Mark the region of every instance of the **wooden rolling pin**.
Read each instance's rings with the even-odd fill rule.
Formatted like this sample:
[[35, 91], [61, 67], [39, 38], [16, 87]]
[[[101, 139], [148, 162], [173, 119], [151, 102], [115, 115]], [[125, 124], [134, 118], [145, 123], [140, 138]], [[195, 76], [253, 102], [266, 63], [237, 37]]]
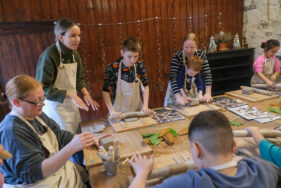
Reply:
[[[281, 131], [275, 130], [260, 130], [260, 133], [265, 137], [281, 137]], [[251, 136], [248, 132], [247, 130], [233, 130], [233, 133], [234, 137], [251, 137]]]
[[10, 159], [12, 157], [11, 153], [7, 152], [9, 151], [3, 150], [0, 154], [0, 159], [5, 159], [3, 160]]
[[[252, 87], [257, 88], [265, 88], [263, 89], [268, 88], [267, 84], [253, 84]], [[277, 83], [279, 84], [275, 84], [274, 88], [281, 88], [281, 83]]]
[[[139, 112], [125, 112], [121, 114], [121, 119], [132, 118], [137, 117], [141, 117], [148, 116], [148, 115], [141, 111], [137, 111]], [[111, 120], [114, 118], [110, 115], [109, 118]]]
[[166, 177], [175, 174], [183, 173], [187, 171], [189, 169], [193, 169], [197, 168], [193, 160], [188, 160], [190, 161], [185, 161], [184, 163], [172, 164], [162, 168], [154, 169], [153, 169], [148, 178], [148, 179], [152, 179], [162, 177]]
[[266, 95], [273, 95], [273, 92], [268, 91], [260, 89], [250, 87], [246, 86], [240, 86], [241, 89], [247, 89], [255, 91], [254, 92]]

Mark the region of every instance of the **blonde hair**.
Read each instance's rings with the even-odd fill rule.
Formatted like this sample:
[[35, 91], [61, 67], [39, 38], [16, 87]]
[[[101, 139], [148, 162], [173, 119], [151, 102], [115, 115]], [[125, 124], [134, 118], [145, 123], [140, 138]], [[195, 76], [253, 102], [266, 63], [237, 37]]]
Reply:
[[193, 56], [195, 57], [189, 57], [188, 59], [188, 63], [186, 64], [187, 68], [192, 68], [194, 71], [199, 72], [201, 71], [202, 63], [202, 59], [199, 57], [197, 56]]
[[128, 51], [135, 52], [139, 52], [141, 51], [141, 47], [137, 39], [133, 37], [129, 37], [131, 38], [128, 38], [124, 41], [123, 42], [121, 48], [124, 52]]
[[63, 18], [59, 20], [58, 20], [55, 25], [54, 29], [54, 33], [56, 38], [56, 42], [58, 40], [58, 36], [59, 34], [63, 35], [70, 29], [74, 26], [78, 26], [79, 27], [75, 22], [67, 18]]
[[42, 88], [42, 84], [36, 80], [32, 77], [27, 75], [17, 75], [8, 81], [5, 88], [6, 92], [6, 96], [10, 103], [11, 105], [11, 101], [15, 98], [25, 98], [29, 93], [30, 92], [36, 89], [41, 86]]
[[183, 43], [188, 40], [193, 40], [196, 44], [198, 47], [199, 43], [198, 39], [195, 33], [188, 33], [185, 37], [183, 41]]

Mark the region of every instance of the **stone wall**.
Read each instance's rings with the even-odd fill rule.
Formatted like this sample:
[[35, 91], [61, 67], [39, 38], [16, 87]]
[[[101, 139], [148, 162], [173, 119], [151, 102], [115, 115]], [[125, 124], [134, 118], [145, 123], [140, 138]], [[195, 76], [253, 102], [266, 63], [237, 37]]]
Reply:
[[[281, 43], [281, 0], [244, 0], [243, 28], [243, 37], [246, 37], [246, 40], [249, 46], [255, 48], [255, 58], [262, 54], [264, 50], [260, 46], [262, 41], [270, 39], [278, 39]], [[269, 18], [268, 20], [267, 5], [269, 1]], [[281, 50], [280, 49], [276, 55], [281, 56]]]

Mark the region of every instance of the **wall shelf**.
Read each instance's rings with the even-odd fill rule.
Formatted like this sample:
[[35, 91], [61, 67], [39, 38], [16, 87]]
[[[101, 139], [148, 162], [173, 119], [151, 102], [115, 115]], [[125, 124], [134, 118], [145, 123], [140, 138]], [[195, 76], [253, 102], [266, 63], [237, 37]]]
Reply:
[[241, 49], [216, 52], [212, 53], [207, 53], [207, 55], [212, 75], [213, 82], [212, 91], [212, 95], [220, 95], [226, 92], [240, 89], [240, 86], [243, 85], [249, 86], [251, 78], [253, 74], [253, 70], [252, 68], [253, 62], [254, 48], [245, 48]]

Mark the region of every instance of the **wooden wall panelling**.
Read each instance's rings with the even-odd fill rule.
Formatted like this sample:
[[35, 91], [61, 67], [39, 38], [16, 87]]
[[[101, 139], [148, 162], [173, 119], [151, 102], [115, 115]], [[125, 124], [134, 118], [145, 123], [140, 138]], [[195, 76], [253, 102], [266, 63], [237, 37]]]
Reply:
[[[81, 23], [82, 39], [80, 47], [78, 49], [87, 70], [87, 76], [89, 87], [93, 91], [95, 99], [102, 105], [102, 109], [97, 112], [88, 112], [84, 119], [91, 119], [104, 116], [107, 112], [102, 99], [101, 95], [104, 71], [107, 64], [112, 62], [120, 56], [120, 43], [129, 36], [135, 36], [140, 40], [142, 47], [141, 57], [147, 68], [150, 87], [150, 107], [157, 107], [162, 106], [169, 77], [169, 68], [172, 57], [175, 52], [182, 48], [182, 40], [186, 34], [191, 30], [197, 34], [200, 39], [200, 48], [208, 47], [209, 39], [210, 35], [219, 32], [222, 28], [226, 31], [231, 31], [233, 35], [238, 31], [241, 41], [243, 10], [243, 0], [180, 0], [176, 1], [172, 0], [138, 0], [134, 1], [126, 0], [53, 0], [38, 1], [28, 0], [23, 1], [19, 0], [4, 0], [0, 2], [0, 38], [4, 40], [0, 42], [0, 53], [3, 54], [0, 58], [1, 76], [0, 74], [2, 88], [8, 79], [19, 73], [23, 73], [34, 75], [38, 58], [45, 48], [54, 42], [53, 31], [53, 22], [63, 17], [69, 17], [75, 21]], [[147, 19], [152, 17], [152, 20], [136, 23], [138, 19]], [[1, 62], [10, 62], [11, 68], [6, 66]], [[48, 27], [41, 21], [49, 21], [50, 26]], [[209, 15], [207, 21], [203, 18], [205, 14]], [[192, 16], [192, 28], [188, 17]], [[166, 19], [155, 20], [155, 16]], [[121, 25], [113, 25], [119, 22], [124, 23]], [[219, 24], [219, 20], [223, 20], [220, 28]], [[98, 26], [97, 23], [102, 23], [102, 26]], [[159, 58], [159, 50], [162, 52]], [[178, 18], [175, 20], [171, 19], [174, 17]], [[219, 13], [222, 12], [221, 19]], [[159, 26], [159, 31], [155, 28]], [[164, 91], [159, 92], [159, 88]], [[159, 40], [161, 44], [156, 43]], [[127, 23], [133, 21], [135, 23]], [[8, 49], [5, 45], [9, 45]]]

